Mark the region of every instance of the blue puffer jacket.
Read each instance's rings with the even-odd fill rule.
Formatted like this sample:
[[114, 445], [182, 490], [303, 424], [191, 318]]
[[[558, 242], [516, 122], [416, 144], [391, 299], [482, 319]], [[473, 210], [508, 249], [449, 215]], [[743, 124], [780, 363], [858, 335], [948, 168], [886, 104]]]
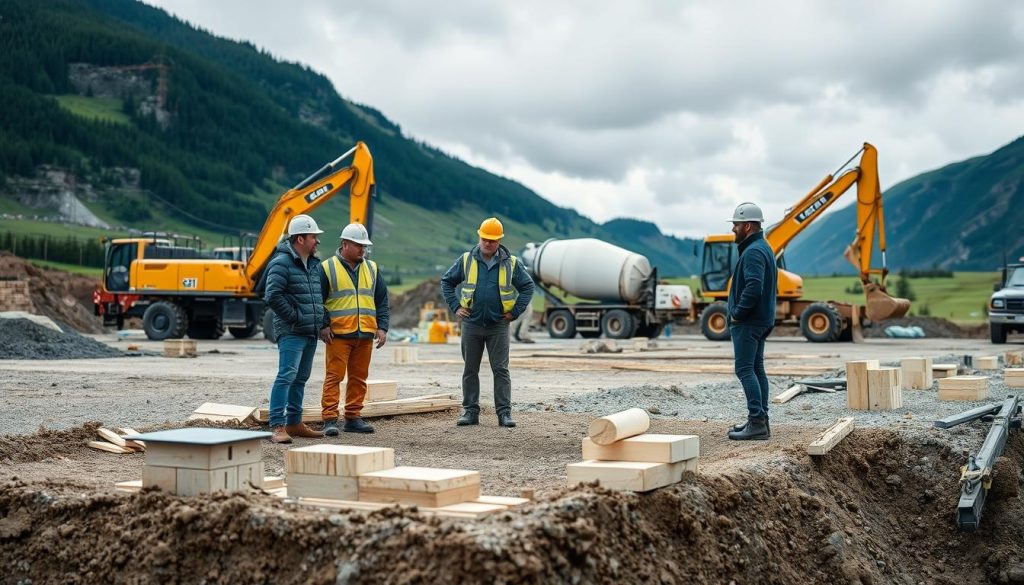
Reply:
[[292, 335], [316, 337], [327, 322], [321, 292], [321, 276], [320, 261], [315, 255], [308, 258], [305, 268], [301, 258], [286, 239], [278, 245], [272, 258], [268, 264], [264, 300], [274, 313], [274, 324], [277, 335]]
[[738, 247], [739, 260], [735, 269], [729, 291], [728, 304], [729, 315], [733, 325], [750, 325], [770, 327], [775, 325], [777, 284], [777, 267], [772, 249], [765, 240], [762, 231], [749, 235]]

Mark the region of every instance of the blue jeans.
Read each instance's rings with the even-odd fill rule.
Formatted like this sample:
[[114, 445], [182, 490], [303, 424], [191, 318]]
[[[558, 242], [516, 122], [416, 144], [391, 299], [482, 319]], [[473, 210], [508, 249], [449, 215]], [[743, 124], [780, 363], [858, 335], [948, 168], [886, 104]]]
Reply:
[[309, 336], [283, 335], [277, 341], [279, 353], [279, 370], [270, 394], [270, 412], [269, 423], [272, 428], [277, 426], [299, 424], [302, 420], [302, 413], [304, 393], [304, 387], [310, 375], [317, 346], [317, 338]]
[[768, 326], [738, 325], [734, 324], [729, 327], [734, 348], [735, 372], [742, 385], [747, 399], [748, 417], [752, 419], [768, 419], [769, 386], [764, 364], [765, 342], [773, 327]]

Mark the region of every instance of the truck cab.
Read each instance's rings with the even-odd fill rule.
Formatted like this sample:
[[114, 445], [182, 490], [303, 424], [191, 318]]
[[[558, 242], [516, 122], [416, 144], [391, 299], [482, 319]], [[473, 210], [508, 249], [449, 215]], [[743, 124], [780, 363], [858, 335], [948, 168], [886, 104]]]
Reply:
[[1001, 281], [993, 286], [994, 291], [988, 302], [990, 333], [991, 343], [1000, 344], [1006, 343], [1008, 333], [1024, 331], [1024, 263], [1009, 264], [1004, 267]]

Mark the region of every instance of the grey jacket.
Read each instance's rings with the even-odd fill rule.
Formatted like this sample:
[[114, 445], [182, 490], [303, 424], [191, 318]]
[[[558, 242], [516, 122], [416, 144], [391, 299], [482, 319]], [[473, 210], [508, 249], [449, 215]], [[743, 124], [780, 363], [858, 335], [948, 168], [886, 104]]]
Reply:
[[268, 265], [264, 300], [274, 313], [274, 324], [277, 335], [290, 335], [318, 337], [320, 331], [326, 324], [325, 311], [321, 294], [321, 275], [320, 260], [315, 256], [308, 257], [306, 267], [289, 242], [285, 240], [278, 245]]
[[[479, 326], [489, 326], [503, 321], [503, 314], [498, 285], [499, 263], [509, 260], [511, 254], [505, 246], [501, 245], [496, 254], [498, 261], [489, 269], [481, 257], [478, 245], [469, 252], [478, 260], [478, 280], [470, 315], [465, 321]], [[519, 294], [511, 313], [513, 319], [517, 318], [530, 306], [535, 286], [533, 281], [526, 271], [521, 260], [517, 260], [512, 276], [512, 284]], [[443, 298], [454, 314], [460, 306], [457, 287], [467, 279], [462, 264], [462, 254], [441, 278], [441, 289]]]

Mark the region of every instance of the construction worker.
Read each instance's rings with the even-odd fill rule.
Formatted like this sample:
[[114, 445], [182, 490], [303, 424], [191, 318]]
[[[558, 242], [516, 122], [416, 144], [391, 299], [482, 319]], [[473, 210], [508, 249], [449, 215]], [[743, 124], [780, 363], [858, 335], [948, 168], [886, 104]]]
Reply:
[[320, 291], [320, 263], [316, 253], [319, 242], [318, 234], [323, 233], [309, 215], [297, 215], [289, 222], [288, 239], [279, 243], [266, 269], [265, 302], [274, 314], [273, 325], [278, 336], [279, 370], [270, 394], [270, 413], [269, 422], [272, 429], [271, 441], [275, 443], [292, 443], [292, 437], [313, 438], [323, 437], [323, 433], [309, 428], [301, 421], [305, 385], [310, 375], [319, 332], [325, 323], [325, 313]]
[[347, 373], [343, 432], [372, 433], [375, 429], [360, 417], [367, 390], [367, 379], [373, 347], [380, 348], [386, 343], [390, 316], [387, 286], [376, 263], [365, 258], [366, 247], [372, 245], [366, 228], [357, 222], [344, 227], [340, 237], [340, 245], [336, 253], [321, 264], [321, 292], [328, 318], [320, 336], [327, 345], [325, 378], [322, 395], [322, 414], [325, 435], [338, 436], [340, 385]]
[[449, 327], [447, 321], [441, 322], [439, 313], [434, 313], [432, 319], [431, 323], [428, 328], [428, 342], [432, 344], [443, 344], [448, 342]]
[[771, 436], [768, 419], [769, 387], [764, 364], [765, 343], [775, 324], [777, 279], [777, 267], [773, 251], [762, 234], [763, 211], [754, 203], [742, 203], [736, 209], [731, 220], [739, 255], [728, 297], [728, 312], [731, 336], [734, 348], [735, 372], [743, 387], [747, 402], [748, 417], [746, 422], [734, 426], [728, 433], [729, 438], [735, 440], [766, 440]]
[[[503, 427], [516, 427], [511, 415], [511, 380], [508, 368], [509, 360], [509, 325], [524, 311], [529, 308], [535, 285], [523, 267], [521, 262], [500, 243], [504, 235], [502, 223], [495, 217], [483, 221], [478, 230], [479, 244], [470, 251], [461, 255], [441, 279], [442, 296], [454, 314], [462, 321], [461, 346], [465, 364], [462, 381], [463, 397], [463, 413], [457, 422], [458, 426], [479, 425], [479, 369], [485, 347], [494, 379], [494, 399], [499, 425]], [[457, 295], [456, 288], [461, 284], [461, 289]]]

